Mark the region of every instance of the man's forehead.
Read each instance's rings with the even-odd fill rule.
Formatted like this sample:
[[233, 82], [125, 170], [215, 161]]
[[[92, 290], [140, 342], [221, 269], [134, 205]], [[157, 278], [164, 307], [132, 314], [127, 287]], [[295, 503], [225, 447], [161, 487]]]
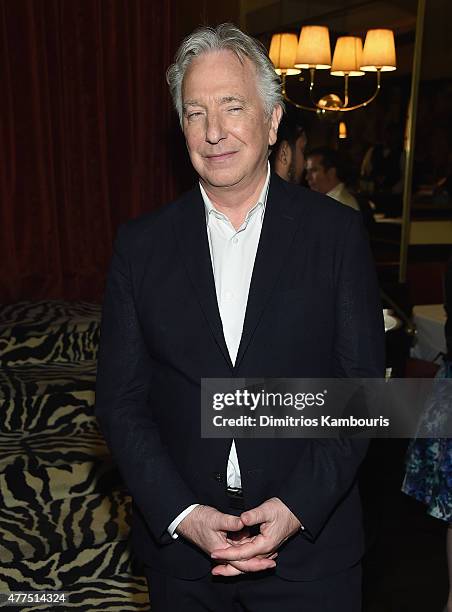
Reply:
[[[236, 82], [236, 87], [223, 92], [224, 96], [230, 95], [232, 96], [243, 95], [243, 92], [236, 91], [237, 87], [243, 88], [247, 88], [252, 80], [250, 80], [251, 76], [256, 74], [256, 70], [254, 64], [247, 58], [240, 59], [236, 54], [229, 50], [218, 50], [206, 52], [193, 59], [187, 68], [182, 84], [182, 89], [184, 97], [188, 96], [192, 100], [191, 89], [201, 87], [205, 89], [220, 87], [229, 83]], [[207, 71], [209, 78], [205, 79]], [[187, 89], [191, 90], [187, 93]]]
[[323, 161], [320, 155], [311, 155], [313, 156], [308, 156], [307, 161], [308, 166], [319, 168], [317, 167], [323, 167], [322, 161]]
[[246, 57], [240, 57], [233, 51], [229, 49], [213, 49], [201, 53], [192, 59], [187, 68], [187, 73], [195, 69], [205, 63], [213, 63], [218, 64], [226, 62], [236, 70], [240, 71], [247, 67], [253, 68], [254, 66], [250, 59]]

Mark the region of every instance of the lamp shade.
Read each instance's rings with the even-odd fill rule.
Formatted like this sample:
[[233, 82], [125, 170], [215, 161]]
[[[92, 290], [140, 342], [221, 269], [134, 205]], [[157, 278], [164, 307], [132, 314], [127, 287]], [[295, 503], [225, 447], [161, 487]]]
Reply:
[[298, 47], [296, 56], [295, 67], [300, 68], [305, 68], [328, 69], [331, 67], [331, 53], [329, 33], [327, 26], [316, 26], [306, 26], [302, 27], [298, 43]]
[[331, 74], [335, 76], [343, 76], [347, 74], [350, 76], [363, 76], [364, 72], [360, 68], [362, 56], [362, 42], [361, 38], [352, 36], [343, 36], [338, 38], [336, 44], [334, 52], [331, 70]]
[[297, 51], [298, 39], [296, 34], [292, 33], [277, 33], [272, 36], [270, 47], [269, 56], [275, 68], [276, 74], [283, 74], [292, 75], [301, 73], [300, 69], [294, 68], [295, 59]]
[[364, 45], [360, 69], [366, 71], [374, 71], [378, 70], [385, 71], [389, 71], [396, 70], [396, 59], [394, 37], [393, 31], [388, 29], [370, 29], [367, 33]]

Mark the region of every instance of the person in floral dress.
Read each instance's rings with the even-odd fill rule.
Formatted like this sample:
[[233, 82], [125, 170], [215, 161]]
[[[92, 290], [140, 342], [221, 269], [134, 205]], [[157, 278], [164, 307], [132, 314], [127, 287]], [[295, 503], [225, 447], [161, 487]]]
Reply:
[[[447, 536], [447, 553], [449, 572], [449, 595], [445, 612], [452, 612], [452, 438], [432, 437], [430, 438], [417, 438], [410, 443], [407, 454], [406, 473], [402, 487], [402, 491], [426, 505], [428, 514], [448, 523]], [[445, 306], [447, 317], [445, 329], [447, 352], [444, 358], [444, 362], [437, 374], [434, 386], [433, 401], [427, 408], [423, 420], [423, 427], [427, 427], [429, 431], [435, 431], [435, 427], [444, 427], [445, 422], [452, 419], [452, 396], [448, 379], [452, 378], [452, 256], [449, 260], [445, 280]]]

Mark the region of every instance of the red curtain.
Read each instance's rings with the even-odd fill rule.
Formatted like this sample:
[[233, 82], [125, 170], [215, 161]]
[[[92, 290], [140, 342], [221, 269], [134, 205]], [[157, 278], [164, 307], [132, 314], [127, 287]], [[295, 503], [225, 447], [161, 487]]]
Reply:
[[113, 239], [118, 224], [126, 219], [157, 207], [170, 200], [180, 191], [174, 170], [181, 144], [165, 80], [165, 71], [174, 53], [173, 3], [163, 0], [3, 0], [0, 5], [0, 302], [6, 303], [20, 300], [54, 298], [100, 300]]

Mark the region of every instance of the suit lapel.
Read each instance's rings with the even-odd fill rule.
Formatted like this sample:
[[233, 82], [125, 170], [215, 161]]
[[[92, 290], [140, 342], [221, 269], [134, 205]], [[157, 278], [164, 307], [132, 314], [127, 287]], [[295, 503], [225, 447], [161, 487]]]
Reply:
[[239, 366], [278, 278], [300, 220], [302, 210], [302, 206], [290, 197], [290, 193], [283, 180], [272, 173], [261, 235], [254, 265], [241, 341], [239, 347], [235, 367]]
[[176, 237], [186, 269], [198, 298], [199, 302], [210, 328], [221, 351], [230, 369], [233, 367], [225, 341], [217, 300], [206, 227], [205, 208], [199, 188], [197, 187], [180, 200], [174, 220]]

